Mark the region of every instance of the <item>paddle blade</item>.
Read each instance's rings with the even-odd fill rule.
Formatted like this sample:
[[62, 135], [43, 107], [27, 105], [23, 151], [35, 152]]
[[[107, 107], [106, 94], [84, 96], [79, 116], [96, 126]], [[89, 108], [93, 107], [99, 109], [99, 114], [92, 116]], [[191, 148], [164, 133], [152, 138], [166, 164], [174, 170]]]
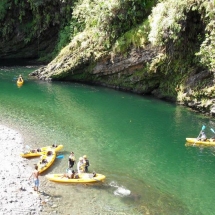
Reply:
[[60, 159], [64, 158], [64, 155], [59, 155], [55, 158]]
[[214, 134], [215, 132], [213, 128], [210, 129]]
[[29, 145], [25, 145], [25, 148], [29, 150], [30, 150], [30, 146]]
[[204, 124], [202, 127], [202, 129], [203, 131], [206, 127]]

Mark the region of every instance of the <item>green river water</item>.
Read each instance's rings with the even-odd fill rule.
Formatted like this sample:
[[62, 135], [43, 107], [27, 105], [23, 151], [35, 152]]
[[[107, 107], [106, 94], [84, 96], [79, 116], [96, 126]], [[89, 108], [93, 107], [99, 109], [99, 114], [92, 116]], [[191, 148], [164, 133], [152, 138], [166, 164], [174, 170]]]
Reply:
[[[178, 215], [210, 215], [215, 214], [215, 205], [213, 201], [215, 197], [214, 187], [215, 177], [215, 147], [205, 148], [185, 146], [185, 137], [197, 137], [203, 123], [207, 126], [206, 133], [211, 136], [210, 127], [215, 128], [214, 121], [210, 119], [173, 104], [147, 97], [79, 83], [45, 82], [33, 79], [27, 75], [36, 68], [30, 66], [12, 67], [2, 67], [0, 71], [0, 123], [18, 130], [23, 136], [25, 144], [33, 148], [48, 145], [55, 143], [64, 145], [64, 149], [60, 153], [64, 155], [64, 159], [57, 159], [52, 167], [40, 177], [41, 181], [41, 186], [45, 193], [52, 196], [54, 207], [44, 206], [48, 212], [54, 210], [56, 214], [115, 214]], [[47, 181], [44, 174], [51, 173], [60, 173], [65, 172], [70, 151], [75, 151], [76, 160], [86, 153], [91, 163], [89, 170], [104, 174], [106, 178], [105, 183], [83, 184], [59, 184]], [[15, 78], [21, 73], [26, 81], [23, 86], [18, 89]], [[36, 161], [31, 159], [28, 164], [33, 166]]]

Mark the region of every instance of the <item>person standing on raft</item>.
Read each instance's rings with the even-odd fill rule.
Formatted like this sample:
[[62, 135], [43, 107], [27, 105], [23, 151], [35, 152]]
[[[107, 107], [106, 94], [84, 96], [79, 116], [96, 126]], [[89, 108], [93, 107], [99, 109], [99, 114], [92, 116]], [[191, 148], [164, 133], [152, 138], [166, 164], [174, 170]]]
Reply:
[[85, 170], [85, 172], [88, 172], [88, 167], [90, 166], [89, 159], [88, 161], [86, 154], [85, 156], [84, 154], [83, 159]]
[[73, 168], [73, 167], [75, 163], [75, 159], [74, 152], [71, 152], [70, 156], [69, 157], [68, 164], [68, 168]]

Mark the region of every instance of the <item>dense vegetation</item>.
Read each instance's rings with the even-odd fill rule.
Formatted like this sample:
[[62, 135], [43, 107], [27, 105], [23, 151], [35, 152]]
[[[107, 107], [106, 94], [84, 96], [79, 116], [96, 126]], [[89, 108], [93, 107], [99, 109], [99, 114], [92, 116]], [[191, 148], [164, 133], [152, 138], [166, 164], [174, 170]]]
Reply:
[[[41, 72], [41, 78], [47, 77], [52, 79], [79, 80], [103, 83], [112, 86], [117, 86], [123, 89], [145, 93], [151, 93], [160, 97], [178, 101], [188, 105], [198, 106], [197, 110], [206, 111], [212, 107], [212, 99], [215, 95], [213, 82], [215, 65], [214, 33], [215, 4], [214, 0], [108, 0], [25, 0], [1, 0], [0, 5], [0, 35], [3, 41], [10, 41], [13, 34], [23, 38], [23, 42], [28, 46], [33, 43], [41, 44], [40, 38], [49, 38], [45, 37], [53, 28], [57, 28], [57, 39], [52, 42], [54, 50], [47, 49], [41, 50], [37, 56], [45, 60], [53, 60]], [[117, 70], [116, 74], [94, 75], [93, 69], [101, 62], [110, 66], [113, 59], [122, 56], [116, 61], [131, 56], [134, 49], [140, 53], [149, 48], [156, 50], [156, 55], [148, 54], [152, 58], [145, 63], [140, 64], [122, 72]], [[55, 31], [51, 34], [54, 38]]]
[[[10, 45], [16, 45], [19, 41], [23, 42], [22, 48], [25, 44], [28, 45], [35, 42], [39, 46], [43, 41], [39, 41], [48, 37], [43, 36], [48, 33], [51, 28], [56, 28], [58, 32], [61, 30], [62, 34], [65, 32], [66, 27], [65, 27], [69, 20], [71, 20], [72, 13], [72, 9], [73, 1], [71, 0], [62, 1], [60, 0], [21, 0], [0, 0], [0, 33], [1, 43], [7, 44], [8, 40]], [[59, 50], [69, 42], [69, 31], [66, 36], [64, 36], [62, 41], [59, 35], [59, 41], [54, 53], [59, 52]], [[42, 57], [47, 56], [47, 52], [45, 53], [38, 53], [38, 57]], [[53, 57], [53, 53], [52, 52], [48, 58]], [[17, 45], [17, 49], [21, 48]], [[21, 50], [17, 50], [18, 53]]]

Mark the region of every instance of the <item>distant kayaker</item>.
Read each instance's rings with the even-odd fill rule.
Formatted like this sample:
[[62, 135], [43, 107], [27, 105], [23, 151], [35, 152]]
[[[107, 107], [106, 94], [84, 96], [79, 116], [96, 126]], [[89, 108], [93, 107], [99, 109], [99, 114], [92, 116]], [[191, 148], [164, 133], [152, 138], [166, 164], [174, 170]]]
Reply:
[[20, 74], [18, 78], [18, 81], [21, 82], [23, 81], [23, 78], [21, 74]]
[[85, 156], [84, 154], [83, 159], [85, 170], [85, 172], [88, 172], [88, 167], [90, 166], [89, 161], [89, 159], [88, 161], [86, 154]]
[[75, 157], [74, 152], [71, 152], [71, 153], [68, 160], [68, 168], [73, 168], [73, 167], [75, 163]]
[[39, 174], [38, 167], [39, 166], [35, 165], [35, 170], [34, 170], [29, 178], [29, 181], [32, 176], [33, 176], [34, 182], [34, 191], [38, 191], [39, 183]]

